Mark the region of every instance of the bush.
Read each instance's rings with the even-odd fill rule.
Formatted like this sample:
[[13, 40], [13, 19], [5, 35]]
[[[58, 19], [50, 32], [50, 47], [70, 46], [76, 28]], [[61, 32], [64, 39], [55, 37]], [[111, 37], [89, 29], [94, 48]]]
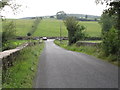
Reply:
[[[109, 57], [110, 58], [113, 60], [116, 60], [114, 59], [119, 60], [120, 60], [120, 54], [119, 56], [120, 52], [120, 45], [119, 47], [120, 43], [120, 38], [119, 40], [120, 34], [119, 33], [120, 31], [117, 25], [118, 25], [116, 21], [117, 20], [116, 15], [110, 15], [109, 12], [104, 12], [102, 16], [101, 17], [100, 23], [102, 27], [102, 41], [103, 39], [102, 47], [104, 55], [105, 56]], [[111, 58], [112, 57], [114, 56], [114, 58]]]
[[27, 36], [31, 36], [31, 33], [27, 33]]
[[74, 39], [76, 42], [83, 39], [85, 36], [85, 35], [82, 31], [86, 28], [84, 26], [80, 26], [79, 24], [79, 26], [75, 33], [74, 38]]
[[101, 17], [99, 22], [102, 28], [102, 32], [107, 32], [113, 27], [111, 26], [115, 26], [115, 21], [113, 16], [111, 16], [107, 13], [103, 13]]
[[76, 43], [77, 41], [84, 38], [85, 36], [83, 32], [83, 29], [84, 31], [85, 27], [81, 25], [79, 25], [79, 21], [74, 17], [67, 17], [65, 21], [64, 22], [65, 25], [68, 31], [68, 33], [69, 45]]
[[5, 22], [2, 28], [3, 32], [2, 30], [2, 49], [4, 50], [8, 48], [8, 45], [10, 48], [11, 41], [16, 35], [16, 29], [15, 25], [13, 21], [12, 22], [8, 22], [4, 21]]
[[115, 55], [116, 54], [117, 55], [119, 47], [118, 44], [119, 46], [118, 42], [119, 43], [118, 37], [118, 33], [117, 30], [116, 30], [113, 28], [111, 29], [107, 32], [104, 33], [102, 46], [104, 51], [106, 55], [114, 54]]

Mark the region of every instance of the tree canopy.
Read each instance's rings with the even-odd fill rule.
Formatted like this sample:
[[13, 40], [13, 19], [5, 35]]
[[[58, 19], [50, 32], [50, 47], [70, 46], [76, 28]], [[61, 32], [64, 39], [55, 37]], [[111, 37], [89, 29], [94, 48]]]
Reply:
[[60, 11], [56, 13], [56, 15], [57, 19], [65, 19], [67, 15], [66, 14], [64, 11]]
[[101, 22], [102, 28], [102, 36], [103, 40], [102, 47], [106, 55], [112, 55], [110, 54], [118, 56], [116, 57], [118, 61], [119, 60], [120, 62], [120, 45], [119, 47], [120, 43], [120, 0], [95, 0], [97, 4], [99, 3], [103, 4], [104, 3], [109, 6], [109, 8], [105, 10], [104, 11], [101, 17], [101, 20], [102, 24]]
[[100, 4], [98, 3], [102, 4], [106, 3], [108, 5], [110, 5], [108, 4], [114, 0], [95, 0], [96, 4]]
[[1, 0], [0, 3], [0, 17], [3, 19], [4, 16], [2, 16], [1, 11], [3, 11], [5, 7], [5, 6], [9, 6], [12, 10], [15, 15], [18, 11], [17, 11], [20, 6], [21, 8], [21, 5], [12, 0]]
[[9, 5], [8, 1], [9, 2], [8, 0], [3, 0], [1, 1], [0, 2], [0, 9], [4, 8], [6, 5]]
[[64, 23], [68, 31], [68, 33], [69, 45], [76, 43], [78, 40], [83, 39], [85, 35], [84, 36], [83, 30], [86, 28], [84, 26], [80, 25], [78, 20], [74, 17], [67, 17], [64, 21]]

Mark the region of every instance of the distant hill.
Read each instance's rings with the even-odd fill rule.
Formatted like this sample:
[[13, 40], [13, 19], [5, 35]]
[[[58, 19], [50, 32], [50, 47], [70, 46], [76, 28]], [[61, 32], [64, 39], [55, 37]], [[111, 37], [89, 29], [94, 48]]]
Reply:
[[[79, 18], [85, 18], [86, 16], [86, 14], [67, 14], [67, 16], [73, 16]], [[87, 18], [90, 19], [96, 19], [94, 18], [98, 19], [101, 17], [99, 16], [91, 15], [87, 15]], [[39, 17], [50, 18], [52, 16], [56, 17], [56, 15], [52, 15], [50, 16], [36, 16]], [[36, 17], [22, 17], [24, 18], [19, 18], [22, 19], [34, 19]]]
[[87, 18], [92, 19], [96, 19], [94, 18], [99, 19], [101, 17], [99, 16], [91, 15], [83, 14], [67, 14], [67, 16], [73, 16], [79, 18], [85, 18], [86, 16], [87, 15]]

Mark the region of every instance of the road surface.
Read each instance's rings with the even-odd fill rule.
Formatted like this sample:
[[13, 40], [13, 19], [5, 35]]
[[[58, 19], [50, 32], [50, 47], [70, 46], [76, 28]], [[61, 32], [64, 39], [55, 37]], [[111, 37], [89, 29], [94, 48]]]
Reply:
[[101, 60], [98, 59], [92, 56], [87, 55], [80, 53], [69, 51], [62, 48], [61, 48], [53, 43], [53, 40], [49, 40], [45, 42], [45, 47], [43, 52], [41, 56], [40, 57], [40, 61], [38, 69], [37, 77], [36, 78], [34, 87], [37, 88], [118, 88], [118, 67]]

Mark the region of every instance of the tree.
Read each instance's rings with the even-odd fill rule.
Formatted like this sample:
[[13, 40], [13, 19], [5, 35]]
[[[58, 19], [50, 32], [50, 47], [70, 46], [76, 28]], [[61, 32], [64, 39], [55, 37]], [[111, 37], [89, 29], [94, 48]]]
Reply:
[[107, 13], [103, 13], [100, 19], [100, 20], [99, 24], [100, 23], [102, 27], [102, 48], [106, 56], [108, 56], [112, 54], [117, 54], [118, 50], [117, 52], [118, 49], [117, 44], [118, 44], [118, 40], [117, 36], [118, 36], [117, 30], [115, 30], [114, 26], [115, 28], [115, 25], [114, 16], [110, 16], [109, 13], [105, 12]]
[[62, 19], [62, 20], [66, 18], [67, 16], [65, 12], [64, 11], [60, 11], [56, 13], [57, 20], [58, 19]]
[[7, 22], [5, 20], [2, 28], [3, 29], [2, 33], [2, 37], [1, 35], [2, 39], [2, 49], [5, 50], [10, 48], [11, 47], [10, 44], [11, 44], [11, 40], [16, 36], [16, 27], [13, 21], [11, 22]]
[[107, 3], [106, 4], [106, 5], [110, 5], [108, 4], [114, 0], [95, 0], [96, 4], [102, 3], [101, 4]]
[[89, 15], [85, 15], [86, 21], [88, 17], [88, 16]]
[[[110, 28], [110, 31], [106, 32], [105, 31], [103, 35], [104, 39], [103, 37], [103, 49], [108, 55], [115, 53], [116, 54], [118, 58], [117, 58], [120, 62], [120, 45], [119, 47], [120, 43], [120, 1], [118, 0], [96, 0], [97, 5], [99, 3], [103, 3], [101, 4], [106, 3], [107, 6], [108, 4], [109, 8], [103, 12], [106, 13], [111, 17], [113, 18], [111, 19], [114, 19], [115, 24], [113, 26], [115, 29], [112, 28], [112, 31]], [[115, 51], [114, 49], [117, 47], [117, 48]], [[112, 41], [115, 41], [113, 44]], [[104, 48], [105, 46], [107, 49]], [[108, 26], [106, 25], [105, 25], [106, 27]], [[110, 43], [107, 43], [108, 42]], [[107, 48], [108, 47], [110, 48]]]
[[15, 32], [16, 30], [15, 25], [13, 21], [12, 22], [8, 22], [3, 18], [5, 17], [1, 15], [1, 11], [3, 10], [5, 6], [9, 6], [12, 10], [15, 15], [16, 11], [21, 5], [19, 5], [14, 2], [11, 1], [13, 0], [1, 0], [0, 3], [0, 17], [4, 23], [2, 29], [0, 33], [0, 38], [1, 36], [0, 43], [1, 41], [2, 42], [2, 46], [1, 43], [0, 44], [0, 47], [1, 45], [3, 50], [7, 49], [11, 49], [9, 48], [13, 45], [11, 45], [11, 41], [14, 37], [15, 39]]
[[54, 16], [50, 16], [50, 18], [54, 18]]
[[0, 17], [3, 21], [3, 16], [1, 15], [1, 11], [2, 11], [4, 7], [9, 5], [7, 0], [5, 1], [1, 0], [3, 1], [0, 1]]
[[77, 42], [78, 40], [83, 39], [84, 35], [85, 36], [83, 32], [84, 28], [85, 30], [84, 26], [79, 25], [79, 21], [74, 17], [67, 17], [64, 21], [64, 23], [68, 31], [68, 37], [69, 41], [68, 45], [71, 45]]
[[9, 6], [12, 10], [14, 14], [17, 13], [17, 9], [22, 6], [18, 4], [17, 5], [15, 1], [11, 0], [1, 0], [0, 3], [0, 17], [3, 21], [4, 20], [3, 17], [5, 17], [1, 15], [1, 11], [3, 10], [5, 6]]
[[104, 32], [104, 37], [103, 35], [104, 39], [103, 37], [102, 47], [104, 51], [106, 56], [113, 55], [117, 55], [118, 53], [119, 45], [118, 47], [118, 42], [119, 40], [117, 36], [118, 36], [118, 34], [117, 30], [113, 27], [107, 32]]
[[[110, 6], [108, 9], [103, 12], [110, 14], [108, 15], [112, 16], [115, 15], [117, 17], [115, 18], [117, 22], [116, 25], [117, 30], [119, 30], [120, 33], [120, 31], [120, 1], [118, 0], [95, 0], [95, 1], [98, 5], [98, 3], [103, 3], [101, 4], [105, 3], [109, 6]], [[119, 32], [119, 36], [120, 34]]]
[[115, 22], [113, 18], [114, 17], [109, 16], [109, 14], [107, 13], [103, 13], [100, 19], [99, 23], [101, 24], [102, 28], [102, 34], [105, 32], [107, 32], [111, 29]]
[[4, 8], [6, 5], [10, 5], [8, 3], [9, 1], [8, 0], [4, 1], [2, 1], [4, 0], [0, 1], [0, 9]]

